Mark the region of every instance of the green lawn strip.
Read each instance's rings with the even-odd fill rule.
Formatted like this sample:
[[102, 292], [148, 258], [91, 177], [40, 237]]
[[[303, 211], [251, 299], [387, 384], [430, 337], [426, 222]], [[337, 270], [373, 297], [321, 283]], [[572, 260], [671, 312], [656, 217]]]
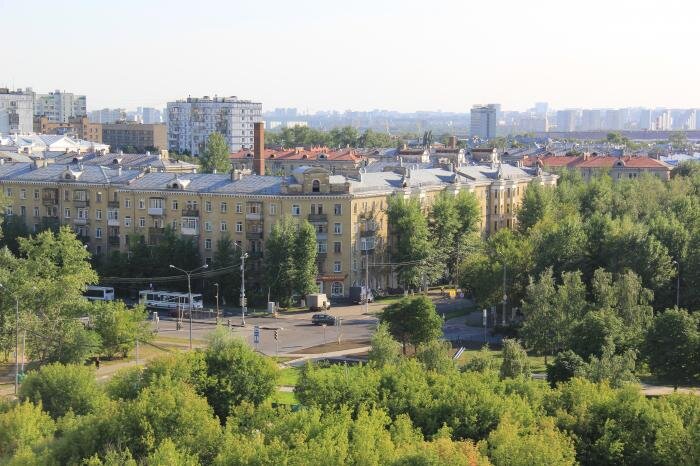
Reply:
[[298, 404], [299, 402], [294, 392], [283, 392], [277, 391], [272, 394], [270, 398], [271, 402], [275, 403], [291, 405], [294, 404]]
[[277, 385], [282, 386], [296, 386], [298, 381], [299, 375], [299, 369], [295, 367], [290, 367], [279, 370], [279, 376], [277, 381]]
[[[543, 356], [528, 356], [530, 363], [530, 368], [532, 372], [545, 372], [546, 368]], [[459, 366], [463, 366], [478, 354], [480, 353], [480, 350], [473, 349], [475, 350], [465, 350], [458, 360], [456, 362]], [[489, 350], [489, 353], [496, 363], [496, 367], [500, 367], [502, 360], [501, 355], [501, 351], [495, 350]]]

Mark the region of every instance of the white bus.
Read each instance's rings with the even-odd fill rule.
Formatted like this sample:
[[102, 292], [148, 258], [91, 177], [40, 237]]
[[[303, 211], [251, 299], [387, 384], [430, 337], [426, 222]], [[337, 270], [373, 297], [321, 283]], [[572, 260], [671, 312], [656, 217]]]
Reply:
[[97, 286], [89, 285], [85, 291], [84, 295], [88, 300], [93, 301], [113, 301], [115, 298], [114, 288], [112, 287]]
[[[139, 291], [139, 303], [149, 309], [158, 310], [165, 310], [174, 312], [179, 309], [184, 313], [189, 312], [189, 298], [188, 293], [148, 290]], [[203, 310], [202, 294], [192, 293], [192, 310]]]

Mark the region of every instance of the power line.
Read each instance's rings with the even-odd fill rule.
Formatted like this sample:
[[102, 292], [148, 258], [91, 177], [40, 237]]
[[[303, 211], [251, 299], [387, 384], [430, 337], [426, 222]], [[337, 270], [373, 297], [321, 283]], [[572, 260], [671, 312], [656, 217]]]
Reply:
[[[149, 277], [102, 277], [99, 281], [109, 283], [135, 283], [150, 283], [154, 282], [158, 283], [169, 282], [174, 282], [186, 280], [185, 275], [175, 275], [173, 276]], [[206, 278], [218, 276], [226, 274], [240, 268], [240, 264], [236, 264], [234, 265], [200, 272], [192, 274], [192, 278]]]

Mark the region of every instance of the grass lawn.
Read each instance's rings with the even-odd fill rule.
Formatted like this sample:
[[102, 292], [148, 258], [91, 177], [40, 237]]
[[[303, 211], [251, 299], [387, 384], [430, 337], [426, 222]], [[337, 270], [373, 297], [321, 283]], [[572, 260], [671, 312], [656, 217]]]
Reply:
[[283, 404], [298, 404], [299, 402], [294, 392], [283, 392], [277, 391], [272, 394], [270, 400], [273, 402]]
[[276, 384], [283, 386], [296, 386], [299, 376], [299, 369], [295, 367], [288, 367], [280, 370], [278, 379]]
[[[540, 372], [545, 372], [546, 368], [543, 356], [528, 356], [530, 363], [531, 371], [535, 373]], [[463, 366], [478, 354], [480, 353], [480, 350], [474, 350], [466, 349], [456, 362], [459, 366]], [[489, 354], [495, 361], [497, 367], [499, 367], [502, 361], [501, 355], [501, 351], [497, 350], [489, 350]]]

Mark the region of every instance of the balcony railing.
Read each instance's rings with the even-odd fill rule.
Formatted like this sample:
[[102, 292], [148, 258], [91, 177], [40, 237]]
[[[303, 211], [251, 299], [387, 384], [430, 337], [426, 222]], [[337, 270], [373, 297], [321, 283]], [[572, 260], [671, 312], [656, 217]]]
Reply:
[[73, 202], [74, 206], [79, 207], [88, 207], [89, 205], [89, 200], [85, 199], [73, 199]]
[[117, 218], [108, 218], [107, 222], [108, 226], [120, 226], [120, 220]]
[[247, 213], [246, 216], [246, 220], [260, 220], [262, 219], [262, 215], [259, 213]]
[[84, 217], [80, 218], [81, 217], [78, 217], [74, 219], [74, 224], [79, 225], [85, 225], [88, 223], [88, 219]]
[[108, 201], [107, 206], [108, 204], [108, 208], [114, 208], [118, 209], [120, 206], [120, 205], [119, 201]]
[[108, 239], [108, 244], [112, 246], [119, 246], [120, 244], [120, 237], [118, 236], [110, 236]]
[[199, 217], [200, 213], [199, 209], [190, 208], [186, 208], [182, 210], [182, 214], [180, 214], [184, 217]]
[[309, 214], [308, 217], [308, 221], [311, 222], [327, 222], [327, 214]]
[[191, 236], [200, 234], [199, 233], [199, 227], [183, 227], [185, 226], [181, 227], [181, 234], [183, 235], [187, 235]]
[[252, 240], [259, 239], [263, 239], [263, 234], [262, 232], [248, 231], [246, 233], [246, 238]]
[[163, 210], [165, 210], [161, 207], [149, 207], [148, 210], [148, 215], [157, 216], [162, 216], [163, 214]]
[[57, 205], [58, 203], [58, 198], [53, 196], [49, 196], [43, 195], [42, 200], [43, 205]]

